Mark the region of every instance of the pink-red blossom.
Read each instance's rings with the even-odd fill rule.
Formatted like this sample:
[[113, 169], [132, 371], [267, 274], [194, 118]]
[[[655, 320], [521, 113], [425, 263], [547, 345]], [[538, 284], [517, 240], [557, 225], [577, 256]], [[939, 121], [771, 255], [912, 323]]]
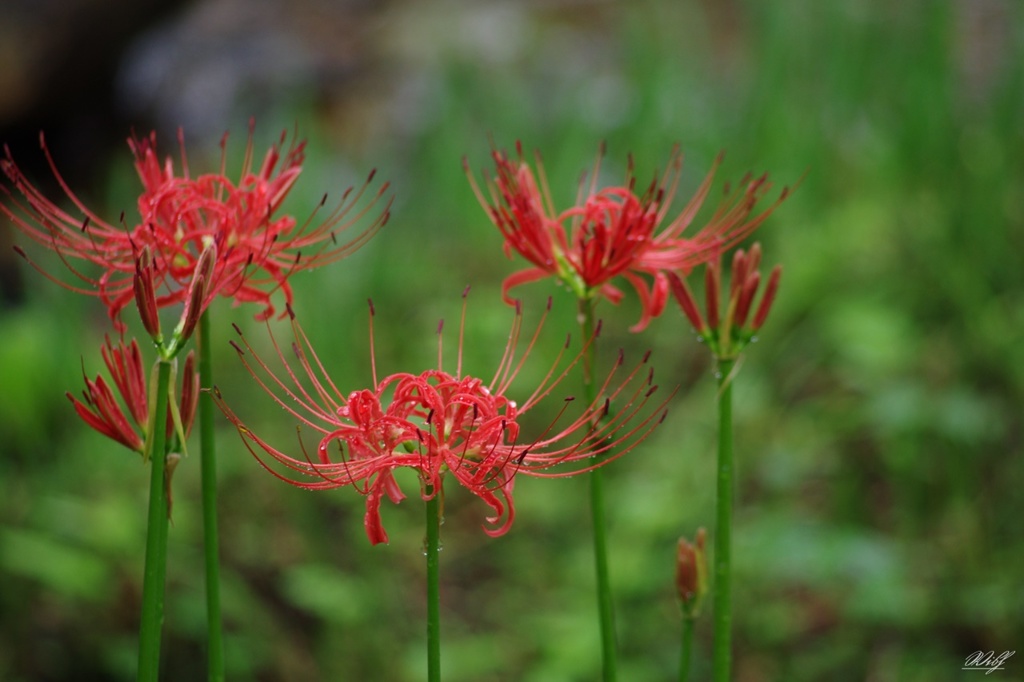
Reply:
[[535, 172], [524, 158], [521, 145], [515, 160], [502, 151], [494, 150], [495, 175], [486, 177], [482, 189], [466, 167], [473, 190], [504, 238], [506, 256], [518, 252], [531, 266], [506, 277], [502, 287], [506, 302], [511, 303], [512, 288], [551, 276], [563, 281], [580, 299], [601, 296], [616, 304], [624, 295], [613, 280], [621, 276], [636, 290], [641, 303], [641, 319], [630, 330], [639, 332], [663, 311], [669, 295], [668, 272], [688, 273], [692, 268], [717, 256], [749, 236], [787, 195], [786, 188], [772, 205], [758, 214], [753, 209], [772, 187], [766, 175], [756, 178], [747, 177], [732, 191], [727, 190], [718, 207], [699, 229], [684, 236], [708, 196], [721, 156], [717, 159], [692, 198], [673, 219], [669, 215], [682, 171], [682, 156], [678, 148], [673, 149], [666, 171], [639, 190], [631, 158], [623, 185], [598, 189], [601, 153], [588, 180], [581, 180], [576, 203], [567, 209], [556, 211], [538, 153]]
[[[197, 294], [195, 275], [205, 253], [214, 254], [191, 312], [193, 319], [219, 294], [239, 303], [254, 302], [262, 307], [258, 317], [266, 319], [276, 311], [270, 296], [280, 289], [287, 305], [293, 299], [288, 277], [298, 270], [319, 266], [346, 256], [366, 242], [387, 220], [389, 203], [377, 211], [388, 184], [369, 194], [373, 173], [359, 189], [348, 188], [322, 218], [318, 215], [327, 204], [327, 195], [304, 223], [282, 212], [282, 204], [298, 179], [304, 158], [305, 143], [283, 135], [257, 162], [251, 127], [238, 180], [229, 179], [226, 169], [227, 134], [221, 141], [221, 167], [215, 172], [192, 176], [186, 155], [183, 135], [179, 130], [180, 169], [170, 157], [161, 158], [157, 150], [156, 134], [128, 139], [142, 190], [137, 202], [138, 220], [129, 224], [123, 213], [119, 221], [107, 221], [83, 203], [62, 178], [41, 135], [40, 143], [55, 177], [73, 208], [65, 210], [35, 187], [20, 170], [7, 147], [0, 165], [9, 185], [1, 185], [12, 205], [0, 204], [1, 209], [24, 234], [54, 251], [83, 285], [75, 287], [45, 272], [50, 278], [75, 291], [98, 296], [119, 328], [121, 311], [136, 298], [148, 329], [156, 322], [153, 310], [187, 302]], [[361, 224], [361, 228], [345, 242], [338, 239], [341, 232]]]
[[558, 408], [558, 417], [540, 434], [528, 436], [521, 433], [521, 418], [546, 400], [583, 354], [564, 361], [567, 343], [540, 383], [519, 400], [512, 399], [512, 385], [540, 334], [543, 319], [519, 356], [522, 316], [518, 308], [504, 353], [490, 382], [462, 372], [462, 330], [454, 372], [444, 368], [440, 336], [437, 368], [415, 373], [398, 372], [378, 379], [373, 347], [371, 304], [371, 364], [373, 379], [371, 387], [344, 393], [335, 386], [299, 325], [293, 320], [294, 341], [290, 349], [293, 360], [274, 342], [281, 369], [274, 371], [243, 337], [235, 349], [258, 382], [300, 425], [315, 432], [317, 449], [293, 455], [272, 445], [246, 426], [215, 389], [215, 400], [240, 433], [247, 447], [267, 470], [290, 484], [313, 490], [352, 486], [366, 497], [365, 527], [371, 543], [387, 542], [379, 511], [384, 496], [396, 503], [405, 498], [392, 472], [403, 467], [417, 471], [424, 499], [441, 492], [443, 479], [450, 476], [493, 510], [484, 531], [493, 536], [507, 532], [515, 516], [512, 494], [515, 475], [564, 476], [594, 469], [624, 454], [650, 433], [664, 415], [662, 403], [654, 410], [645, 409], [654, 391], [653, 372], [644, 370], [647, 357], [622, 377], [622, 356], [600, 385], [594, 402], [574, 411], [571, 397]]

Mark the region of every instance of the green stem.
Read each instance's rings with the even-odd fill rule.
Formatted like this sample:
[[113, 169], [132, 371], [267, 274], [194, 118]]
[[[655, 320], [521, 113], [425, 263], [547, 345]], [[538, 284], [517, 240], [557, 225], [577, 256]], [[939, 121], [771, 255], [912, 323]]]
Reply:
[[681, 653], [679, 675], [679, 682], [688, 682], [691, 663], [693, 636], [694, 632], [695, 618], [688, 615], [684, 614], [682, 620]]
[[428, 682], [441, 682], [440, 663], [440, 599], [439, 576], [440, 526], [440, 489], [433, 491], [428, 487], [427, 494], [434, 494], [426, 503], [426, 546], [425, 550], [427, 574], [427, 628]]
[[716, 524], [714, 559], [714, 636], [713, 657], [715, 682], [729, 682], [731, 671], [731, 532], [733, 480], [732, 403], [732, 376], [735, 359], [719, 359], [717, 364], [718, 392], [719, 431], [717, 479]]
[[[607, 558], [607, 544], [605, 514], [603, 470], [597, 467], [588, 474], [590, 485], [590, 504], [594, 544], [594, 554], [602, 654], [602, 679], [606, 682], [615, 682], [617, 662], [615, 622]], [[583, 338], [582, 343], [587, 344], [583, 360], [584, 385], [587, 403], [591, 406], [596, 399], [594, 381], [594, 349], [597, 341], [593, 339], [594, 329], [594, 298], [583, 298], [578, 301]]]
[[[224, 653], [221, 621], [219, 563], [219, 546], [217, 516], [217, 471], [214, 423], [214, 405], [211, 394], [206, 390], [202, 390], [199, 400], [199, 415], [202, 507], [203, 519], [207, 614], [208, 678], [211, 682], [222, 682], [224, 678]], [[203, 389], [210, 389], [213, 385], [211, 354], [209, 313], [205, 312], [200, 316], [198, 341], [200, 385]]]
[[159, 678], [161, 636], [163, 617], [169, 515], [166, 482], [166, 431], [171, 364], [169, 360], [159, 360], [158, 365], [158, 375], [156, 397], [151, 428], [152, 445], [150, 449], [151, 471], [145, 561], [140, 629], [138, 670], [137, 679], [141, 682], [154, 682]]

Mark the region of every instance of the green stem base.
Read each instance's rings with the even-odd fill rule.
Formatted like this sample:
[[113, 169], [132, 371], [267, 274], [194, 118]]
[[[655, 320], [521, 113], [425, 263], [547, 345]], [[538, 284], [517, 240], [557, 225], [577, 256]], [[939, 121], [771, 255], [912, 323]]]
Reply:
[[716, 523], [714, 558], [714, 596], [713, 600], [714, 618], [714, 634], [713, 657], [715, 682], [729, 682], [731, 674], [731, 620], [731, 529], [733, 498], [732, 384], [735, 359], [721, 359], [717, 362], [719, 430], [717, 477]]
[[694, 618], [689, 616], [684, 615], [682, 619], [681, 650], [679, 673], [679, 682], [688, 682], [691, 663], [693, 639], [695, 622]]
[[426, 503], [426, 544], [425, 548], [427, 577], [427, 651], [428, 665], [427, 669], [429, 682], [441, 682], [440, 653], [440, 599], [439, 576], [440, 526], [440, 490], [434, 491], [427, 490], [428, 495], [433, 491], [433, 495]]
[[[200, 452], [204, 558], [205, 568], [207, 615], [208, 676], [209, 682], [221, 682], [225, 679], [220, 594], [220, 565], [217, 502], [217, 465], [215, 445], [214, 406], [212, 395], [205, 390], [200, 393], [199, 408]], [[200, 385], [204, 390], [213, 387], [209, 314], [205, 311], [200, 318], [198, 340]]]
[[[593, 534], [595, 569], [602, 658], [602, 681], [615, 682], [617, 675], [617, 643], [613, 602], [607, 556], [607, 543], [603, 472], [600, 467], [588, 473], [590, 488], [590, 505]], [[583, 360], [584, 383], [585, 395], [588, 406], [596, 400], [594, 381], [594, 354], [595, 347], [594, 298], [579, 299], [578, 305], [582, 334], [582, 343], [587, 344]]]
[[158, 364], [158, 374], [155, 406], [151, 422], [152, 444], [150, 451], [151, 470], [145, 560], [139, 642], [138, 675], [139, 682], [155, 682], [159, 676], [161, 639], [163, 620], [169, 516], [166, 481], [166, 426], [171, 368], [171, 361], [161, 360]]

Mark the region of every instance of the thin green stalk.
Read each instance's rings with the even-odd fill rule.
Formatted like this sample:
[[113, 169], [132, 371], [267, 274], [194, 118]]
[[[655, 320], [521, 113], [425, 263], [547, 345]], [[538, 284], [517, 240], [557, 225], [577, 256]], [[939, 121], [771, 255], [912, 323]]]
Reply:
[[695, 623], [695, 618], [684, 614], [682, 621], [681, 652], [679, 675], [679, 682], [687, 682], [689, 678], [689, 673], [691, 665], [693, 636]]
[[158, 374], [156, 396], [152, 422], [151, 472], [141, 618], [140, 627], [138, 672], [137, 679], [141, 682], [155, 682], [159, 676], [160, 653], [166, 571], [168, 528], [168, 513], [166, 479], [166, 429], [171, 362], [161, 359], [158, 363]]
[[[203, 390], [199, 399], [199, 415], [202, 507], [203, 518], [207, 616], [208, 678], [210, 682], [221, 682], [225, 679], [224, 666], [224, 652], [222, 632], [220, 598], [218, 519], [217, 512], [217, 469], [214, 424], [214, 404], [210, 392]], [[198, 342], [200, 385], [204, 390], [213, 387], [209, 312], [204, 312], [200, 317]]]
[[[588, 474], [590, 486], [590, 506], [593, 532], [596, 581], [602, 653], [603, 682], [615, 682], [617, 675], [617, 647], [613, 604], [607, 558], [607, 546], [603, 476], [603, 470], [597, 467]], [[587, 405], [595, 401], [594, 370], [594, 298], [579, 299], [579, 307], [582, 332], [582, 342], [587, 345], [583, 360], [584, 383]]]
[[717, 364], [719, 429], [717, 480], [716, 523], [714, 559], [714, 634], [713, 657], [715, 682], [728, 682], [731, 674], [731, 530], [733, 482], [732, 397], [732, 386], [734, 359], [719, 359]]
[[426, 544], [425, 548], [427, 575], [427, 634], [428, 682], [441, 682], [440, 663], [440, 599], [439, 576], [440, 526], [440, 490], [432, 491], [428, 489], [427, 493], [435, 493], [426, 503]]

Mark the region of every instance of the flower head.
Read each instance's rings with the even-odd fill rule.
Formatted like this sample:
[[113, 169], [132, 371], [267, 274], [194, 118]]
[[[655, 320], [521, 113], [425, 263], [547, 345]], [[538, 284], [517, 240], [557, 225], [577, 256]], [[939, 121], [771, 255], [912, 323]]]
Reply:
[[[701, 315], [693, 294], [684, 279], [670, 272], [670, 284], [674, 295], [683, 312], [695, 328], [701, 340], [706, 342], [714, 355], [721, 359], [733, 359], [752, 339], [765, 322], [774, 302], [781, 278], [782, 268], [777, 264], [770, 273], [759, 304], [752, 318], [753, 304], [762, 278], [758, 269], [762, 251], [759, 243], [754, 243], [749, 252], [739, 249], [734, 253], [728, 293], [722, 290], [721, 261], [717, 258], [705, 265], [705, 304], [706, 320]], [[721, 300], [725, 301], [724, 314], [721, 308]]]
[[[296, 271], [321, 265], [350, 254], [388, 220], [387, 207], [350, 240], [340, 244], [336, 235], [364, 219], [385, 192], [387, 183], [368, 201], [363, 201], [374, 175], [358, 190], [349, 189], [320, 222], [316, 214], [326, 204], [327, 196], [306, 222], [299, 224], [292, 216], [281, 213], [281, 205], [301, 173], [305, 143], [282, 136], [257, 165], [254, 160], [252, 125], [238, 182], [226, 177], [226, 134], [221, 143], [222, 155], [220, 171], [192, 177], [186, 157], [183, 132], [178, 133], [182, 167], [178, 171], [172, 159], [158, 157], [155, 133], [128, 141], [143, 188], [137, 203], [139, 221], [130, 228], [122, 214], [119, 226], [107, 221], [84, 205], [63, 180], [41, 136], [40, 143], [55, 177], [76, 210], [67, 212], [33, 186], [20, 171], [7, 148], [0, 164], [9, 184], [21, 198], [4, 185], [3, 192], [14, 198], [12, 207], [0, 207], [24, 234], [55, 252], [85, 287], [77, 287], [55, 280], [76, 291], [98, 296], [120, 329], [120, 312], [136, 298], [148, 330], [154, 321], [153, 310], [195, 299], [190, 313], [195, 319], [217, 294], [232, 298], [236, 303], [255, 302], [263, 307], [257, 317], [268, 318], [276, 311], [270, 296], [280, 288], [288, 304], [293, 299], [288, 277]], [[202, 271], [204, 279], [197, 295], [196, 274]], [[85, 272], [96, 268], [97, 277]], [[185, 315], [179, 327], [188, 325]]]
[[[77, 414], [94, 430], [145, 456], [151, 426], [147, 378], [138, 344], [134, 339], [127, 345], [123, 340], [114, 345], [108, 336], [100, 351], [114, 387], [113, 390], [101, 374], [92, 381], [82, 372], [86, 387], [80, 400], [68, 392], [67, 396], [72, 403]], [[194, 354], [190, 351], [183, 365], [180, 403], [168, 408], [167, 433], [168, 438], [179, 428], [181, 437], [187, 437], [194, 420], [199, 392], [198, 374], [195, 368]], [[120, 397], [120, 403], [115, 396], [114, 388]], [[128, 415], [121, 406], [121, 402], [126, 406]]]
[[518, 285], [552, 276], [564, 282], [580, 299], [600, 296], [618, 304], [624, 294], [612, 281], [620, 275], [637, 291], [642, 309], [640, 321], [630, 329], [639, 332], [663, 311], [670, 291], [666, 272], [684, 273], [735, 245], [752, 233], [787, 195], [785, 188], [773, 205], [756, 215], [753, 209], [772, 186], [766, 176], [744, 179], [734, 193], [729, 191], [707, 223], [694, 234], [683, 237], [707, 197], [721, 157], [715, 163], [693, 197], [673, 220], [667, 218], [681, 176], [682, 156], [678, 147], [673, 150], [666, 171], [639, 191], [631, 158], [624, 185], [597, 189], [602, 151], [588, 180], [581, 180], [576, 205], [558, 213], [553, 206], [539, 154], [536, 159], [537, 174], [525, 160], [520, 144], [516, 160], [499, 150], [492, 153], [496, 168], [494, 177], [485, 176], [486, 195], [466, 168], [473, 190], [504, 238], [506, 255], [515, 250], [532, 265], [507, 277], [503, 284], [505, 302], [512, 303], [510, 291]]
[[539, 385], [520, 403], [509, 397], [510, 387], [540, 334], [542, 320], [521, 357], [518, 353], [523, 316], [517, 309], [508, 342], [493, 378], [488, 382], [462, 372], [462, 334], [454, 373], [444, 369], [439, 327], [438, 367], [418, 373], [395, 373], [378, 380], [374, 355], [371, 348], [372, 387], [344, 394], [336, 388], [294, 318], [293, 368], [275, 341], [275, 347], [287, 378], [278, 378], [243, 338], [235, 347], [249, 371], [286, 411], [319, 436], [316, 452], [295, 457], [275, 448], [244, 425], [215, 388], [215, 400], [238, 430], [249, 449], [270, 472], [289, 483], [309, 490], [352, 486], [366, 497], [365, 527], [371, 543], [387, 542], [379, 511], [383, 496], [397, 503], [404, 497], [392, 472], [403, 466], [417, 471], [425, 499], [441, 491], [443, 479], [449, 475], [492, 508], [485, 531], [493, 537], [505, 533], [515, 519], [512, 492], [515, 475], [566, 476], [598, 467], [629, 451], [657, 425], [665, 413], [643, 409], [654, 393], [653, 372], [642, 372], [646, 357], [622, 379], [617, 377], [623, 363], [622, 356], [605, 379], [594, 402], [568, 418], [571, 398], [563, 404], [555, 421], [541, 434], [530, 439], [522, 437], [520, 419], [548, 397], [582, 355], [562, 363], [567, 343]]

